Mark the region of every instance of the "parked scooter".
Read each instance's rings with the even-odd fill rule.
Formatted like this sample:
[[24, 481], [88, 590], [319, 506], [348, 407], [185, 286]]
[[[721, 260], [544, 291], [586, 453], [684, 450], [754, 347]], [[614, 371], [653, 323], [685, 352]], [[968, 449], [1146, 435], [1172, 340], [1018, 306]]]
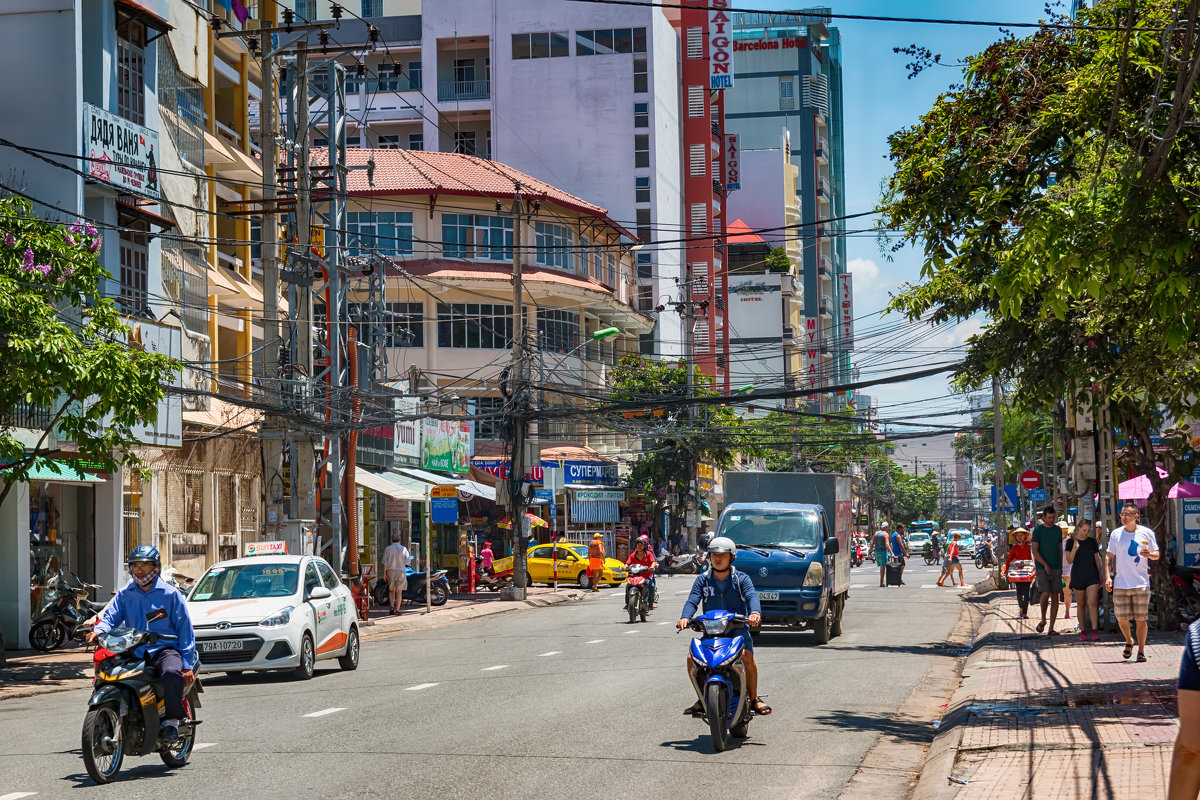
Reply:
[[104, 609], [106, 604], [90, 600], [91, 590], [103, 588], [97, 585], [84, 583], [71, 573], [70, 580], [61, 570], [50, 577], [45, 586], [49, 593], [49, 598], [30, 628], [29, 641], [32, 648], [41, 651], [50, 651], [62, 646], [66, 641], [78, 638], [91, 629], [86, 621]]
[[[183, 700], [187, 716], [179, 726], [177, 739], [169, 740], [160, 736], [165, 694], [162, 683], [145, 657], [134, 654], [138, 648], [162, 641], [173, 641], [175, 637], [120, 626], [98, 637], [99, 645], [109, 653], [96, 667], [93, 692], [82, 728], [82, 753], [87, 772], [98, 784], [107, 784], [117, 776], [126, 755], [141, 756], [157, 752], [168, 767], [177, 768], [185, 765], [194, 747], [199, 701], [198, 694], [203, 691], [198, 674]], [[165, 616], [165, 611], [151, 612]]]
[[625, 599], [630, 623], [635, 623], [640, 616], [641, 621], [645, 622], [651, 609], [653, 589], [650, 580], [652, 573], [652, 568], [639, 564], [633, 564], [629, 566]]
[[482, 564], [482, 559], [476, 559], [477, 569], [476, 591], [493, 591], [498, 592], [505, 587], [513, 585], [513, 579], [511, 569], [501, 574], [497, 574], [493, 568], [483, 569]]
[[[423, 606], [426, 601], [426, 594], [427, 572], [414, 572], [411, 568], [406, 567], [407, 584], [401, 596], [403, 601], [410, 601]], [[451, 592], [446, 570], [435, 570], [432, 576], [432, 590], [429, 603], [434, 606], [440, 606], [446, 603]], [[386, 579], [380, 578], [375, 584], [372, 590], [372, 598], [377, 605], [388, 605], [390, 599]]]
[[1173, 581], [1176, 587], [1178, 613], [1183, 622], [1190, 623], [1200, 618], [1200, 567], [1173, 567], [1171, 571]]
[[702, 570], [697, 557], [695, 553], [683, 553], [681, 554], [668, 554], [658, 558], [660, 569], [664, 574], [697, 574]]
[[693, 716], [708, 721], [714, 751], [721, 752], [725, 750], [731, 737], [743, 738], [747, 736], [748, 724], [752, 715], [752, 698], [747, 697], [747, 680], [741, 656], [745, 649], [742, 636], [726, 637], [729, 631], [748, 625], [748, 617], [721, 610], [707, 612], [691, 620], [689, 627], [702, 633], [702, 637], [691, 640], [688, 663], [689, 675], [704, 712]]

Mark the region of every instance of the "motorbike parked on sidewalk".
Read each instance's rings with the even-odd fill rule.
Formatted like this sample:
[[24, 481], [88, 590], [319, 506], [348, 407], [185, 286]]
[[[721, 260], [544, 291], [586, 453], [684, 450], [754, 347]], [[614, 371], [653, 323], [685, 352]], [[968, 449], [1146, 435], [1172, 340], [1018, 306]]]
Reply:
[[703, 635], [692, 640], [689, 651], [688, 672], [703, 711], [693, 717], [708, 721], [714, 751], [721, 752], [727, 748], [730, 737], [743, 738], [748, 735], [748, 726], [752, 713], [752, 698], [747, 697], [747, 683], [744, 665], [741, 657], [745, 646], [742, 636], [727, 637], [728, 632], [748, 625], [748, 618], [725, 610], [707, 612], [691, 620], [689, 627]]
[[1200, 567], [1173, 567], [1171, 571], [1172, 575], [1172, 580], [1176, 588], [1178, 613], [1182, 621], [1189, 624], [1200, 618]]
[[511, 569], [498, 575], [493, 568], [483, 569], [482, 564], [482, 559], [476, 559], [477, 569], [476, 591], [492, 591], [499, 592], [505, 587], [513, 585], [513, 579]]
[[[434, 606], [442, 606], [448, 601], [451, 591], [447, 570], [435, 570], [430, 581], [427, 572], [416, 572], [406, 566], [407, 584], [401, 595], [402, 601], [409, 601], [419, 605], [424, 605], [426, 601], [426, 583], [432, 583], [432, 589], [429, 603]], [[386, 579], [379, 578], [372, 589], [372, 598], [377, 605], [389, 605], [389, 591]]]
[[[98, 636], [99, 646], [109, 653], [96, 667], [94, 686], [82, 728], [82, 754], [87, 772], [97, 784], [107, 784], [117, 776], [126, 755], [141, 756], [157, 753], [168, 767], [177, 768], [185, 765], [194, 747], [199, 695], [203, 690], [198, 673], [183, 700], [188, 717], [180, 722], [177, 739], [169, 740], [159, 734], [165, 708], [164, 688], [148, 659], [135, 653], [139, 648], [163, 641], [174, 641], [176, 637], [120, 626]], [[163, 611], [151, 613], [165, 615]]]
[[104, 609], [107, 604], [90, 600], [91, 590], [102, 588], [98, 585], [84, 583], [72, 574], [68, 577], [61, 570], [49, 577], [44, 586], [50, 593], [50, 597], [31, 626], [29, 634], [30, 647], [45, 652], [59, 648], [66, 642], [80, 637], [92, 627], [87, 623]]
[[650, 580], [652, 568], [638, 564], [629, 566], [625, 599], [630, 623], [635, 623], [640, 616], [641, 621], [645, 622], [651, 609], [653, 589]]
[[659, 557], [658, 561], [662, 570], [666, 574], [697, 574], [702, 570], [699, 561], [695, 553], [684, 553], [680, 554], [669, 554]]

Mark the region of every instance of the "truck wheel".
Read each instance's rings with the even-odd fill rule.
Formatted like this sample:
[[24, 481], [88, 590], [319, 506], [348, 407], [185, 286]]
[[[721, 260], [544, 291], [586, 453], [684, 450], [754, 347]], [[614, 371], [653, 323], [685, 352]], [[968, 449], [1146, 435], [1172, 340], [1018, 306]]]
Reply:
[[833, 620], [834, 615], [831, 602], [825, 613], [820, 617], [814, 620], [813, 625], [813, 631], [817, 644], [825, 644], [829, 642], [832, 636]]
[[831, 637], [837, 637], [843, 634], [843, 616], [845, 601], [844, 596], [840, 596], [837, 602], [837, 610], [831, 625]]

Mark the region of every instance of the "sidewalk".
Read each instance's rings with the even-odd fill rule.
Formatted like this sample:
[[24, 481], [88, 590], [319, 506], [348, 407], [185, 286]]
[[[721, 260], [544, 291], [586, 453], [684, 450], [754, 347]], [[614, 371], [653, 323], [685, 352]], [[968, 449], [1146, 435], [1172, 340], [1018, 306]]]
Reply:
[[1122, 658], [1123, 640], [1119, 633], [1104, 633], [1099, 642], [1080, 643], [1076, 617], [1058, 623], [1068, 631], [1052, 638], [1034, 631], [1040, 614], [1031, 606], [1031, 619], [1021, 621], [1013, 592], [993, 592], [987, 595], [965, 596], [963, 600], [987, 605], [971, 652], [964, 666], [962, 683], [951, 700], [931, 748], [915, 797], [978, 800], [1024, 798], [1165, 797], [1172, 749], [1178, 729], [1175, 684], [1184, 635], [1150, 631], [1144, 665]]
[[[556, 594], [550, 587], [528, 587], [525, 601], [501, 601], [497, 593], [452, 596], [444, 606], [436, 607], [426, 615], [424, 606], [406, 605], [399, 615], [390, 615], [385, 608], [372, 608], [367, 622], [360, 622], [361, 639], [365, 641], [396, 635], [403, 632], [434, 629], [451, 623], [576, 600], [585, 595], [581, 590], [560, 588]], [[58, 651], [42, 653], [31, 650], [9, 651], [6, 665], [0, 669], [0, 701], [70, 690], [91, 685], [92, 656], [82, 645], [73, 644]]]

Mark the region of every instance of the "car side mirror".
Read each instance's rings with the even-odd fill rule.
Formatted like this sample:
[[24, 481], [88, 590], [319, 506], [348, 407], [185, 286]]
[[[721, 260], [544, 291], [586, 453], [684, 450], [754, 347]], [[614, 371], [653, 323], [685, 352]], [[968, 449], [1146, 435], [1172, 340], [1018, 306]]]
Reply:
[[323, 586], [315, 586], [309, 593], [309, 600], [315, 600], [324, 599], [332, 596], [332, 592], [327, 588]]
[[824, 543], [824, 551], [826, 555], [834, 555], [840, 552], [840, 541], [835, 537], [828, 537]]

